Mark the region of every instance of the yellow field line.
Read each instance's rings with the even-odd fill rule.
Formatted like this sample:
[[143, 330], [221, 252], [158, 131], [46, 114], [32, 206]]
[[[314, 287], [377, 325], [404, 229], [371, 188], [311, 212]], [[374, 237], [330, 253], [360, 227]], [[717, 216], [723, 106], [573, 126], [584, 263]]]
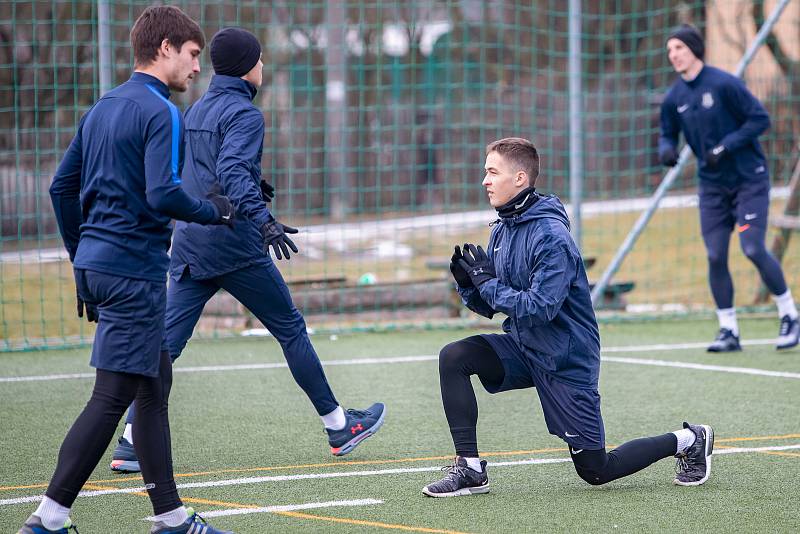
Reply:
[[[377, 460], [347, 461], [260, 467], [250, 468], [237, 468], [185, 473], [178, 473], [174, 475], [176, 479], [221, 474], [263, 472], [291, 469], [304, 469], [364, 465], [383, 465], [397, 463], [445, 460], [452, 460], [452, 455], [445, 456], [435, 456]], [[745, 437], [719, 438], [715, 439], [715, 443], [793, 439], [800, 438], [800, 434], [794, 434]], [[557, 452], [563, 452], [566, 448], [546, 448], [542, 449], [486, 452], [480, 455], [487, 457], [495, 457]], [[98, 484], [143, 481], [140, 475], [130, 477], [117, 477], [112, 479], [93, 480], [86, 484]], [[47, 484], [41, 484], [10, 486], [0, 486], [0, 491], [47, 488]], [[720, 449], [725, 446], [719, 445]]]
[[256, 505], [235, 503], [231, 502], [211, 500], [196, 498], [180, 497], [181, 501], [191, 503], [202, 504], [227, 507], [235, 509], [240, 508], [256, 509], [261, 507]]
[[417, 532], [441, 534], [467, 534], [462, 532], [449, 530], [435, 529], [423, 527], [417, 527], [399, 524], [394, 524], [371, 521], [324, 516], [308, 514], [308, 513], [289, 511], [272, 512], [279, 515], [297, 518], [319, 520], [347, 524], [408, 531]]

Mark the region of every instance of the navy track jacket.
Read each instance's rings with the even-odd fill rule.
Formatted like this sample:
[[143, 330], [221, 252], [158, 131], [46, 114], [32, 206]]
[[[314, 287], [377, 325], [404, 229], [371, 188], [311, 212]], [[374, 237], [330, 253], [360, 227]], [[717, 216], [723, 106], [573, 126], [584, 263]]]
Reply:
[[[768, 171], [764, 154], [757, 137], [771, 126], [768, 114], [762, 105], [749, 91], [740, 79], [717, 68], [704, 66], [696, 78], [688, 82], [679, 77], [666, 96], [661, 107], [661, 136], [659, 142], [659, 153], [677, 147], [679, 134], [682, 130], [688, 144], [698, 159], [699, 179], [730, 186], [739, 184], [743, 181], [768, 179]], [[714, 169], [707, 168], [704, 160], [707, 152], [722, 143], [729, 153], [722, 158]]]
[[457, 288], [465, 305], [476, 313], [490, 318], [498, 311], [508, 316], [503, 323], [503, 330], [510, 334], [532, 363], [558, 380], [579, 388], [596, 389], [598, 385], [600, 358], [600, 338], [591, 300], [588, 281], [581, 256], [569, 232], [569, 221], [563, 205], [556, 196], [543, 196], [527, 210], [516, 217], [502, 218], [492, 231], [487, 252], [495, 267], [497, 277], [482, 284], [477, 288]]
[[260, 230], [263, 225], [273, 219], [260, 192], [262, 150], [265, 127], [262, 113], [252, 102], [257, 90], [252, 84], [240, 78], [214, 74], [206, 93], [185, 112], [187, 163], [183, 175], [185, 188], [191, 195], [218, 186], [230, 198], [236, 210], [233, 227], [207, 227], [179, 222], [176, 226], [170, 268], [171, 275], [180, 278], [188, 270], [192, 279], [207, 279], [255, 264], [273, 261], [264, 250], [264, 241]]
[[164, 281], [169, 263], [167, 252], [170, 246], [171, 218], [210, 223], [218, 218], [218, 210], [208, 201], [190, 197], [181, 189], [181, 172], [183, 155], [182, 140], [183, 126], [180, 112], [169, 100], [170, 93], [166, 85], [153, 76], [136, 71], [128, 81], [108, 92], [82, 117], [76, 134], [58, 168], [50, 188], [50, 193], [62, 238], [75, 267], [136, 279]]

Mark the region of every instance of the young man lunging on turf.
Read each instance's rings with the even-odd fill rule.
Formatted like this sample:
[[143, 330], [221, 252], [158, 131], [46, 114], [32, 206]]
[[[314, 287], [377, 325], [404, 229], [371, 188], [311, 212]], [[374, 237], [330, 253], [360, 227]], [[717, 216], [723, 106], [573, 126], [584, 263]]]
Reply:
[[[271, 186], [261, 179], [261, 161], [265, 127], [262, 112], [251, 102], [262, 83], [261, 47], [255, 36], [241, 28], [226, 28], [215, 34], [209, 46], [214, 73], [207, 93], [186, 111], [186, 166], [183, 172], [183, 183], [186, 191], [194, 195], [218, 186], [230, 197], [236, 209], [236, 219], [231, 227], [205, 227], [194, 223], [178, 222], [174, 236], [170, 268], [170, 283], [167, 291], [166, 336], [170, 357], [174, 362], [186, 345], [207, 301], [220, 289], [226, 290], [253, 313], [280, 343], [293, 376], [309, 398], [323, 421], [332, 453], [338, 456], [345, 455], [380, 428], [384, 421], [385, 407], [377, 402], [365, 410], [343, 410], [335, 398], [306, 330], [304, 319], [293, 303], [287, 286], [269, 254], [270, 246], [279, 260], [299, 251], [287, 234], [298, 231], [277, 221], [266, 206], [273, 193]], [[125, 433], [114, 452], [111, 467], [114, 471], [133, 472], [139, 471], [139, 461], [130, 440], [136, 407], [129, 412]]]
[[484, 187], [499, 216], [486, 249], [470, 244], [455, 248], [450, 267], [463, 301], [470, 310], [490, 318], [500, 311], [508, 316], [503, 323], [503, 334], [482, 334], [448, 344], [440, 351], [439, 372], [443, 405], [457, 456], [447, 476], [423, 488], [424, 495], [441, 498], [489, 492], [486, 464], [479, 456], [476, 431], [478, 408], [470, 376], [475, 374], [489, 393], [536, 387], [549, 432], [566, 441], [578, 476], [592, 485], [600, 485], [638, 471], [663, 458], [677, 456], [679, 469], [673, 483], [688, 486], [704, 484], [710, 473], [714, 435], [711, 426], [683, 424], [683, 429], [658, 436], [633, 440], [607, 453], [598, 386], [600, 359], [600, 340], [583, 261], [569, 231], [569, 220], [558, 197], [537, 195], [534, 186], [539, 173], [539, 156], [532, 142], [519, 138], [508, 138], [491, 143], [486, 150]]
[[800, 340], [800, 323], [796, 306], [780, 265], [764, 245], [768, 222], [770, 180], [766, 160], [757, 137], [770, 126], [770, 119], [762, 104], [751, 94], [739, 78], [703, 63], [705, 48], [702, 36], [693, 26], [683, 25], [673, 32], [667, 41], [668, 59], [680, 76], [668, 93], [661, 106], [661, 137], [659, 141], [659, 158], [665, 166], [677, 165], [679, 135], [681, 131], [698, 160], [698, 185], [701, 231], [707, 252], [709, 283], [716, 306], [720, 329], [716, 338], [708, 347], [708, 352], [729, 352], [741, 350], [734, 300], [734, 287], [728, 264], [728, 251], [732, 232], [736, 226], [742, 251], [755, 266], [777, 305], [780, 324], [776, 348], [780, 350], [796, 346]]
[[[189, 196], [181, 188], [183, 122], [177, 109], [169, 100], [171, 90], [183, 92], [199, 70], [198, 57], [206, 41], [198, 25], [176, 7], [160, 6], [147, 8], [137, 20], [130, 34], [136, 70], [128, 81], [108, 92], [82, 117], [75, 136], [57, 170], [50, 191], [61, 234], [73, 264], [77, 288], [78, 314], [98, 323], [92, 349], [91, 364], [97, 371], [92, 397], [67, 434], [59, 452], [57, 466], [41, 504], [20, 529], [19, 534], [67, 533], [72, 527], [69, 518], [70, 507], [104, 453], [126, 408], [135, 398], [140, 420], [134, 431], [145, 487], [153, 506], [155, 518], [151, 534], [221, 533], [184, 507], [178, 495], [173, 474], [167, 400], [172, 379], [172, 367], [164, 344], [165, 287], [172, 218], [202, 224], [228, 224], [234, 211], [228, 198], [204, 191], [205, 201]], [[109, 517], [103, 532], [129, 531]]]

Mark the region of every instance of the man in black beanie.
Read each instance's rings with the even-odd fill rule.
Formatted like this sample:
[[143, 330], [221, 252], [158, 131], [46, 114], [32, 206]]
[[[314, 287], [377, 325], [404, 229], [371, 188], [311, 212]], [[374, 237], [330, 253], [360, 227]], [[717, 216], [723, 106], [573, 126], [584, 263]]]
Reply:
[[[221, 190], [230, 197], [236, 211], [233, 224], [223, 232], [207, 231], [202, 225], [177, 223], [173, 237], [166, 314], [166, 344], [173, 361], [179, 356], [192, 334], [206, 302], [220, 289], [225, 289], [257, 317], [281, 345], [292, 374], [319, 414], [326, 429], [332, 454], [342, 456], [353, 450], [361, 441], [375, 433], [384, 422], [384, 404], [376, 403], [365, 410], [344, 410], [335, 398], [307, 332], [304, 319], [293, 303], [287, 286], [270, 255], [270, 247], [278, 260], [290, 258], [298, 249], [288, 235], [299, 231], [277, 221], [266, 205], [274, 195], [273, 187], [261, 179], [261, 162], [265, 125], [262, 113], [252, 102], [262, 82], [261, 46], [254, 35], [241, 28], [226, 28], [216, 33], [209, 46], [214, 73], [207, 93], [185, 111], [186, 136], [183, 187], [187, 192]], [[140, 464], [130, 441], [134, 412], [130, 409], [125, 432], [112, 458], [111, 470], [137, 473]]]
[[668, 93], [661, 106], [661, 136], [659, 142], [659, 158], [664, 165], [673, 166], [677, 163], [679, 133], [683, 132], [685, 139], [698, 159], [699, 197], [701, 228], [709, 264], [709, 283], [716, 306], [720, 329], [716, 338], [708, 348], [709, 352], [729, 352], [741, 350], [734, 300], [733, 282], [728, 267], [728, 250], [731, 234], [736, 226], [742, 250], [755, 266], [777, 305], [780, 322], [777, 350], [795, 347], [800, 339], [800, 323], [797, 309], [780, 265], [765, 247], [769, 201], [770, 180], [765, 156], [757, 138], [770, 126], [769, 116], [763, 106], [748, 90], [740, 79], [703, 62], [705, 50], [703, 39], [697, 29], [688, 25], [682, 25], [669, 35], [667, 43], [669, 61], [680, 76]]

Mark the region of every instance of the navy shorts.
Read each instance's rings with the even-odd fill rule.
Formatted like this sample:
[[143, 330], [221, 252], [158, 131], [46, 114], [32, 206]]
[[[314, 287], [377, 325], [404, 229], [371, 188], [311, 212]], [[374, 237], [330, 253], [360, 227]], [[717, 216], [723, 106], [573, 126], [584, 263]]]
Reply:
[[484, 388], [490, 393], [535, 387], [538, 393], [543, 413], [549, 432], [563, 440], [575, 449], [597, 450], [605, 448], [605, 439], [604, 426], [600, 409], [600, 395], [596, 389], [584, 389], [575, 387], [558, 380], [535, 365], [521, 350], [510, 334], [485, 334], [480, 336], [487, 341], [501, 360], [505, 373], [504, 381], [501, 385], [483, 384]]
[[159, 373], [160, 352], [165, 349], [165, 327], [166, 283], [134, 279], [88, 270], [76, 269], [76, 281], [78, 293], [84, 301], [95, 304], [98, 308], [99, 318], [93, 345], [90, 364], [97, 369], [156, 377]]
[[746, 181], [736, 186], [727, 186], [701, 180], [698, 187], [701, 227], [704, 236], [723, 230], [730, 232], [738, 225], [740, 233], [750, 228], [766, 233], [768, 225], [769, 200], [770, 184], [769, 180]]

